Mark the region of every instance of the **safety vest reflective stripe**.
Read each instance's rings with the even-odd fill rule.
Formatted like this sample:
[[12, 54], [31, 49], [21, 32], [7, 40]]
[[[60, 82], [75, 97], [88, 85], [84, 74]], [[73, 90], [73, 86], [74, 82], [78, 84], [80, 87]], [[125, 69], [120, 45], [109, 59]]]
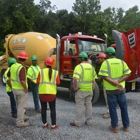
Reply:
[[[91, 81], [84, 81], [84, 69], [82, 65], [80, 65], [81, 69], [82, 69], [82, 73], [80, 81], [77, 83], [81, 84], [80, 83], [84, 84], [88, 84], [93, 82]], [[91, 75], [94, 75], [93, 69], [92, 72], [93, 74]]]
[[15, 82], [19, 83], [20, 81], [18, 73], [20, 68], [23, 66], [21, 65], [17, 68], [16, 73], [16, 77], [15, 75], [16, 79], [11, 79], [13, 78], [9, 79], [13, 82]]
[[37, 77], [38, 79], [38, 74], [40, 70], [40, 69], [37, 65], [38, 70], [35, 70], [37, 69], [33, 66], [30, 66], [27, 72], [27, 77], [36, 83]]
[[4, 77], [6, 81], [6, 90], [7, 92], [11, 92], [12, 91], [8, 84], [7, 85], [7, 80], [9, 80], [9, 77], [7, 75], [9, 71], [10, 68], [8, 67], [4, 74]]
[[31, 65], [31, 68], [33, 72], [34, 78], [31, 80], [36, 80], [37, 79], [36, 74], [36, 73], [33, 67]]
[[[109, 64], [110, 65], [108, 61], [107, 59], [106, 62], [108, 70], [108, 76], [114, 80], [117, 80], [123, 76], [115, 77], [114, 79], [111, 75], [111, 71], [110, 68]], [[124, 65], [123, 61], [121, 61], [123, 69], [122, 67], [122, 71], [124, 69]]]
[[80, 77], [80, 74], [76, 72], [74, 72], [74, 74]]
[[52, 83], [50, 82], [41, 82], [44, 81], [44, 73], [42, 69], [41, 75], [42, 79], [40, 83], [40, 85], [43, 84], [54, 85], [55, 87], [56, 83], [55, 81], [56, 79], [56, 74], [57, 72], [55, 70], [54, 74], [54, 78]]
[[108, 72], [104, 70], [100, 70], [100, 72], [108, 74]]
[[[24, 67], [19, 63], [17, 63], [13, 64], [10, 68], [10, 76], [11, 80], [10, 78], [11, 81], [12, 89], [21, 90], [25, 89], [24, 88], [21, 83], [19, 73], [20, 75], [20, 71], [23, 67], [25, 69], [25, 71], [26, 71], [25, 67]], [[28, 87], [26, 75], [25, 76], [25, 80], [27, 88]]]
[[49, 71], [49, 68], [45, 68], [41, 70], [41, 78], [39, 86], [39, 94], [51, 94], [56, 95], [57, 92], [56, 79], [58, 75], [58, 71], [52, 69], [52, 71], [51, 80], [50, 80], [48, 75]]
[[129, 71], [129, 69], [127, 69], [122, 72], [125, 73]]

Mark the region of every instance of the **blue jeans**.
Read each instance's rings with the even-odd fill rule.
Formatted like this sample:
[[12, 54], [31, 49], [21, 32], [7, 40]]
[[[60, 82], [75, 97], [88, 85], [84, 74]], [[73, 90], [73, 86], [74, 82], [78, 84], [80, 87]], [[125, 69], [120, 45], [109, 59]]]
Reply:
[[12, 92], [7, 92], [7, 93], [10, 98], [11, 112], [13, 114], [17, 114], [17, 109], [15, 100], [13, 92], [11, 91]]
[[130, 123], [128, 114], [127, 107], [126, 97], [124, 93], [120, 94], [107, 94], [107, 97], [109, 109], [111, 120], [111, 126], [114, 127], [118, 126], [118, 119], [117, 112], [116, 107], [117, 109], [117, 104], [118, 102], [121, 112], [121, 116], [123, 125], [125, 128], [129, 127]]
[[38, 85], [34, 84], [31, 83], [30, 85], [32, 92], [34, 104], [35, 110], [38, 110], [40, 108], [39, 103], [38, 90]]

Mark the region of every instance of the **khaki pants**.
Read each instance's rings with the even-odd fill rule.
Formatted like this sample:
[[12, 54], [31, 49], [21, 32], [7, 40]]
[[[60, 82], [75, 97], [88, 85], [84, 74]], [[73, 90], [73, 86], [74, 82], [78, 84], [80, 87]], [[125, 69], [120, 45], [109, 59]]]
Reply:
[[107, 100], [107, 96], [105, 87], [103, 87], [104, 96], [107, 109], [108, 113], [109, 111], [109, 109]]
[[80, 90], [79, 90], [75, 93], [76, 109], [76, 119], [74, 123], [78, 126], [81, 126], [83, 121], [82, 120], [82, 116], [85, 108], [85, 117], [86, 121], [85, 122], [89, 125], [93, 124], [92, 123], [92, 103], [91, 101], [93, 96], [93, 92], [84, 92]]
[[18, 126], [22, 126], [24, 123], [24, 116], [26, 107], [27, 107], [28, 93], [26, 93], [22, 90], [17, 90], [13, 89], [12, 91], [13, 91], [16, 103], [17, 107], [17, 114], [16, 125]]

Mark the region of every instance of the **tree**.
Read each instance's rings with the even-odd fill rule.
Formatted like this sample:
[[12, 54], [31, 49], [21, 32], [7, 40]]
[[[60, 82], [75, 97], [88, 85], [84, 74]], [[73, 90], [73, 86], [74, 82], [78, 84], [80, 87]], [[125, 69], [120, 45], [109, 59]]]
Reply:
[[79, 27], [84, 34], [87, 34], [90, 27], [89, 26], [91, 21], [94, 21], [98, 15], [98, 12], [99, 14], [101, 8], [100, 4], [100, 0], [76, 0], [76, 3], [75, 1], [74, 6], [72, 6], [73, 11], [76, 17], [77, 25], [78, 23]]
[[125, 13], [123, 17], [123, 19], [122, 17], [119, 23], [118, 26], [120, 30], [120, 31], [124, 32], [138, 27], [140, 26], [140, 13], [138, 7], [139, 6], [135, 6], [129, 9], [130, 10], [125, 11]]
[[4, 40], [1, 40], [0, 43], [1, 45], [4, 41], [5, 36], [8, 34], [14, 34], [29, 31], [33, 31], [34, 21], [36, 17], [37, 10], [35, 5], [34, 4], [33, 0], [0, 0], [0, 29], [1, 31], [0, 38]]

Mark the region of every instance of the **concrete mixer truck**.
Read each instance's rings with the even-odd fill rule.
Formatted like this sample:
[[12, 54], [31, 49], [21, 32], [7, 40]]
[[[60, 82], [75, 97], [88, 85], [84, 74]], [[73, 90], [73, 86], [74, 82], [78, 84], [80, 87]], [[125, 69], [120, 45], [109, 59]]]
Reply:
[[[27, 52], [29, 58], [26, 62], [25, 65], [26, 63], [27, 69], [31, 64], [31, 59], [30, 59], [32, 55], [36, 55], [38, 58], [38, 64], [42, 69], [44, 66], [44, 61], [46, 57], [51, 56], [55, 61], [53, 68], [57, 69], [59, 71], [61, 82], [60, 86], [69, 88], [70, 92], [70, 97], [74, 96], [74, 92], [72, 86], [72, 77], [73, 71], [75, 67], [78, 63], [78, 57], [79, 53], [83, 51], [92, 55], [90, 55], [93, 62], [93, 64], [95, 64], [96, 58], [97, 55], [105, 51], [105, 41], [95, 36], [82, 35], [81, 32], [74, 34], [70, 34], [67, 36], [65, 36], [60, 39], [59, 35], [57, 35], [57, 39], [56, 39], [52, 37], [47, 34], [35, 32], [25, 32], [27, 33], [22, 33], [14, 35], [14, 34], [7, 35], [5, 38], [4, 49], [5, 47], [5, 55], [1, 56], [0, 57], [0, 66], [1, 80], [4, 85], [5, 83], [3, 75], [8, 66], [7, 64], [7, 60], [11, 57], [17, 58], [17, 54], [21, 51], [23, 50]], [[95, 84], [95, 88], [94, 92], [93, 103], [94, 103], [98, 100], [99, 96], [99, 89], [97, 84]]]

